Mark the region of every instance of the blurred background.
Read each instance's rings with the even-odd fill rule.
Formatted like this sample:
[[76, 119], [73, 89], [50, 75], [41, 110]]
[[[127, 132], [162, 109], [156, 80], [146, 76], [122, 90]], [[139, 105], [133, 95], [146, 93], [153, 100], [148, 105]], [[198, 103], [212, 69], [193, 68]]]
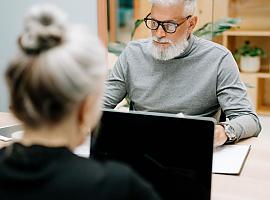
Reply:
[[8, 111], [8, 99], [5, 81], [4, 78], [4, 72], [9, 60], [16, 50], [16, 40], [21, 30], [23, 17], [29, 7], [34, 4], [46, 2], [50, 2], [55, 4], [64, 10], [68, 15], [70, 20], [77, 23], [81, 23], [89, 25], [96, 36], [98, 34], [97, 5], [98, 0], [78, 0], [74, 1], [60, 0], [53, 0], [49, 1], [39, 0], [2, 0], [0, 3], [0, 112], [4, 112]]

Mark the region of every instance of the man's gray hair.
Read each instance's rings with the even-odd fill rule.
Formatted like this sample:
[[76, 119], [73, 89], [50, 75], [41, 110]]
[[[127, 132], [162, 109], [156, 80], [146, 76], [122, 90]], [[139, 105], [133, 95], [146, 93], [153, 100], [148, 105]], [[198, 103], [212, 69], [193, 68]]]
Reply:
[[187, 17], [189, 15], [193, 15], [195, 13], [196, 7], [196, 2], [198, 1], [194, 0], [148, 0], [151, 2], [149, 3], [160, 5], [169, 6], [176, 5], [182, 2], [184, 3], [184, 16], [182, 17]]

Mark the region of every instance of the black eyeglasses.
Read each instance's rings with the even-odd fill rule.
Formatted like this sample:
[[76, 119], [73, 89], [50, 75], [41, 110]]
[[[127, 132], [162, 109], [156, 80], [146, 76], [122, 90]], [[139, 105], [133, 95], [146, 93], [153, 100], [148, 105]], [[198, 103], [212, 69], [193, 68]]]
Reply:
[[191, 17], [193, 16], [191, 15], [187, 16], [183, 22], [179, 23], [168, 21], [159, 21], [151, 18], [147, 18], [149, 17], [151, 13], [150, 13], [144, 18], [145, 26], [151, 30], [156, 30], [161, 26], [166, 33], [175, 33], [178, 27], [180, 26], [187, 20]]

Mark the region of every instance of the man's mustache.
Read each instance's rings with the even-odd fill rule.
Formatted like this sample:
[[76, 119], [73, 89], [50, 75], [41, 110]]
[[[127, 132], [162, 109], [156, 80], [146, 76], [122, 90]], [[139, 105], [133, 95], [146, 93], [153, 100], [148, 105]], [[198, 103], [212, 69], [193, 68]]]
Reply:
[[166, 43], [173, 44], [173, 43], [170, 39], [164, 38], [158, 38], [157, 36], [153, 36], [152, 39], [154, 41], [160, 43]]

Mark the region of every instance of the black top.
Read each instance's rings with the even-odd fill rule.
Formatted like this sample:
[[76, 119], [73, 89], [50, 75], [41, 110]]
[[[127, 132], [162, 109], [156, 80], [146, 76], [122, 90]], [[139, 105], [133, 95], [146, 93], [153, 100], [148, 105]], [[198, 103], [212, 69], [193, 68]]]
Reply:
[[160, 199], [155, 192], [152, 187], [141, 178], [133, 171], [129, 168], [113, 162], [99, 163], [95, 161], [79, 157], [75, 155], [65, 147], [50, 148], [37, 145], [27, 147], [15, 142], [15, 144], [0, 150], [0, 200], [27, 199], [27, 200], [36, 199], [56, 200], [80, 199], [103, 200], [112, 199], [119, 200], [124, 199], [133, 200], [137, 200], [141, 199], [150, 200]]

